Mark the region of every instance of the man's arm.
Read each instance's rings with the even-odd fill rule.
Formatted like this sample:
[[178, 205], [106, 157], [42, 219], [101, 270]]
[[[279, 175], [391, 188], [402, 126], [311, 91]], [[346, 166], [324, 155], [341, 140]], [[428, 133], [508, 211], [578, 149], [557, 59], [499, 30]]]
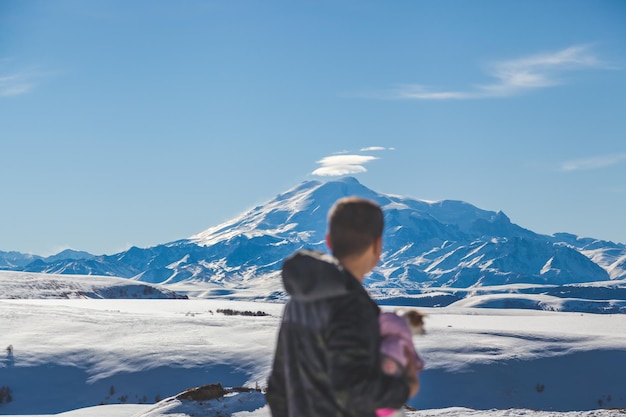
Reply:
[[405, 376], [409, 384], [409, 399], [416, 395], [419, 390], [420, 386], [418, 375], [417, 359], [413, 352], [409, 348], [405, 347], [404, 349], [404, 353], [407, 359], [407, 364], [405, 372]]
[[411, 388], [406, 378], [390, 376], [383, 373], [380, 364], [379, 346], [380, 342], [377, 313], [366, 296], [358, 293], [336, 298], [333, 308], [333, 312], [326, 335], [329, 373], [336, 400], [341, 407], [354, 414], [358, 412], [368, 414], [379, 408], [399, 408], [408, 400]]
[[283, 347], [282, 339], [283, 335], [281, 330], [279, 334], [276, 350], [273, 363], [272, 371], [268, 380], [268, 385], [265, 397], [270, 408], [272, 417], [288, 417], [288, 409], [286, 397], [285, 370], [284, 365]]

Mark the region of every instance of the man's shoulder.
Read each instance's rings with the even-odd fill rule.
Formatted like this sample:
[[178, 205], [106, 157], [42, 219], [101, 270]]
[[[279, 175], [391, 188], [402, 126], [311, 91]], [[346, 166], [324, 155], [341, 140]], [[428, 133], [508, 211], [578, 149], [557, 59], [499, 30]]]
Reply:
[[380, 312], [380, 308], [378, 306], [361, 284], [357, 282], [356, 285], [349, 287], [344, 295], [328, 300], [334, 315], [349, 314], [360, 316], [364, 318], [375, 316], [377, 318]]
[[306, 250], [300, 250], [291, 255], [284, 261], [281, 272], [284, 288], [292, 299], [306, 302], [310, 302], [345, 295], [351, 286], [351, 276], [346, 272], [335, 258], [330, 255], [321, 252]]
[[358, 281], [355, 286], [348, 286], [345, 290], [335, 295], [313, 299], [292, 298], [286, 303], [285, 314], [286, 321], [292, 321], [314, 323], [319, 327], [325, 322], [344, 319], [349, 317], [353, 317], [362, 319], [373, 318], [378, 324], [378, 315], [381, 310]]

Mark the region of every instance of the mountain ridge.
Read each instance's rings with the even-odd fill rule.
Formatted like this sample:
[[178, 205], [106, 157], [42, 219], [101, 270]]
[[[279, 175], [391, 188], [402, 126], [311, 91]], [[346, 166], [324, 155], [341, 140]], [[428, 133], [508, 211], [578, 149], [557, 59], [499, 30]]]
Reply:
[[185, 284], [206, 287], [202, 295], [225, 294], [244, 297], [247, 292], [265, 300], [284, 297], [279, 273], [282, 260], [296, 249], [305, 248], [324, 251], [327, 215], [330, 208], [338, 198], [354, 195], [375, 201], [383, 208], [385, 219], [384, 251], [380, 265], [365, 281], [365, 285], [383, 297], [393, 292], [404, 295], [439, 287], [462, 288], [525, 283], [539, 285], [548, 284], [563, 285], [626, 279], [626, 245], [585, 238], [562, 232], [551, 236], [538, 234], [513, 223], [503, 211], [484, 210], [463, 201], [452, 200], [430, 201], [375, 192], [351, 176], [327, 182], [306, 181], [228, 221], [183, 239], [147, 248], [133, 247], [117, 254], [88, 257], [81, 259], [37, 259], [30, 263], [12, 269], [33, 272], [117, 276], [157, 284]]

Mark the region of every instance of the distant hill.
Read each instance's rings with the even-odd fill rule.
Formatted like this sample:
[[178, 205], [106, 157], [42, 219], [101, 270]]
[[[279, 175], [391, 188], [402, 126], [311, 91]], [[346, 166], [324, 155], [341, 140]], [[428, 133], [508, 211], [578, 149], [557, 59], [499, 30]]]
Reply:
[[96, 256], [84, 251], [78, 251], [70, 249], [66, 249], [56, 254], [43, 259], [43, 261], [48, 263], [66, 260], [87, 260], [95, 258]]
[[25, 254], [15, 251], [3, 252], [5, 251], [0, 251], [0, 269], [18, 269], [22, 268], [36, 260], [43, 258], [40, 256], [29, 254]]
[[78, 251], [70, 249], [66, 249], [54, 255], [47, 257], [43, 257], [38, 255], [26, 254], [15, 251], [6, 252], [0, 251], [0, 269], [7, 269], [20, 270], [34, 262], [52, 263], [60, 261], [85, 260], [94, 258], [96, 256], [84, 251]]

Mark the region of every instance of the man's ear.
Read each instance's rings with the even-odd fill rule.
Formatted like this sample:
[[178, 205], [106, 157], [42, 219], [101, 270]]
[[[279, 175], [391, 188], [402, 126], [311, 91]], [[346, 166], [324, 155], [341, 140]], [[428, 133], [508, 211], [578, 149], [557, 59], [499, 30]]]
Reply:
[[332, 241], [330, 235], [331, 234], [326, 234], [325, 238], [326, 244], [329, 250], [332, 252]]
[[373, 248], [376, 254], [380, 256], [380, 255], [382, 252], [382, 236], [381, 236], [374, 241]]

